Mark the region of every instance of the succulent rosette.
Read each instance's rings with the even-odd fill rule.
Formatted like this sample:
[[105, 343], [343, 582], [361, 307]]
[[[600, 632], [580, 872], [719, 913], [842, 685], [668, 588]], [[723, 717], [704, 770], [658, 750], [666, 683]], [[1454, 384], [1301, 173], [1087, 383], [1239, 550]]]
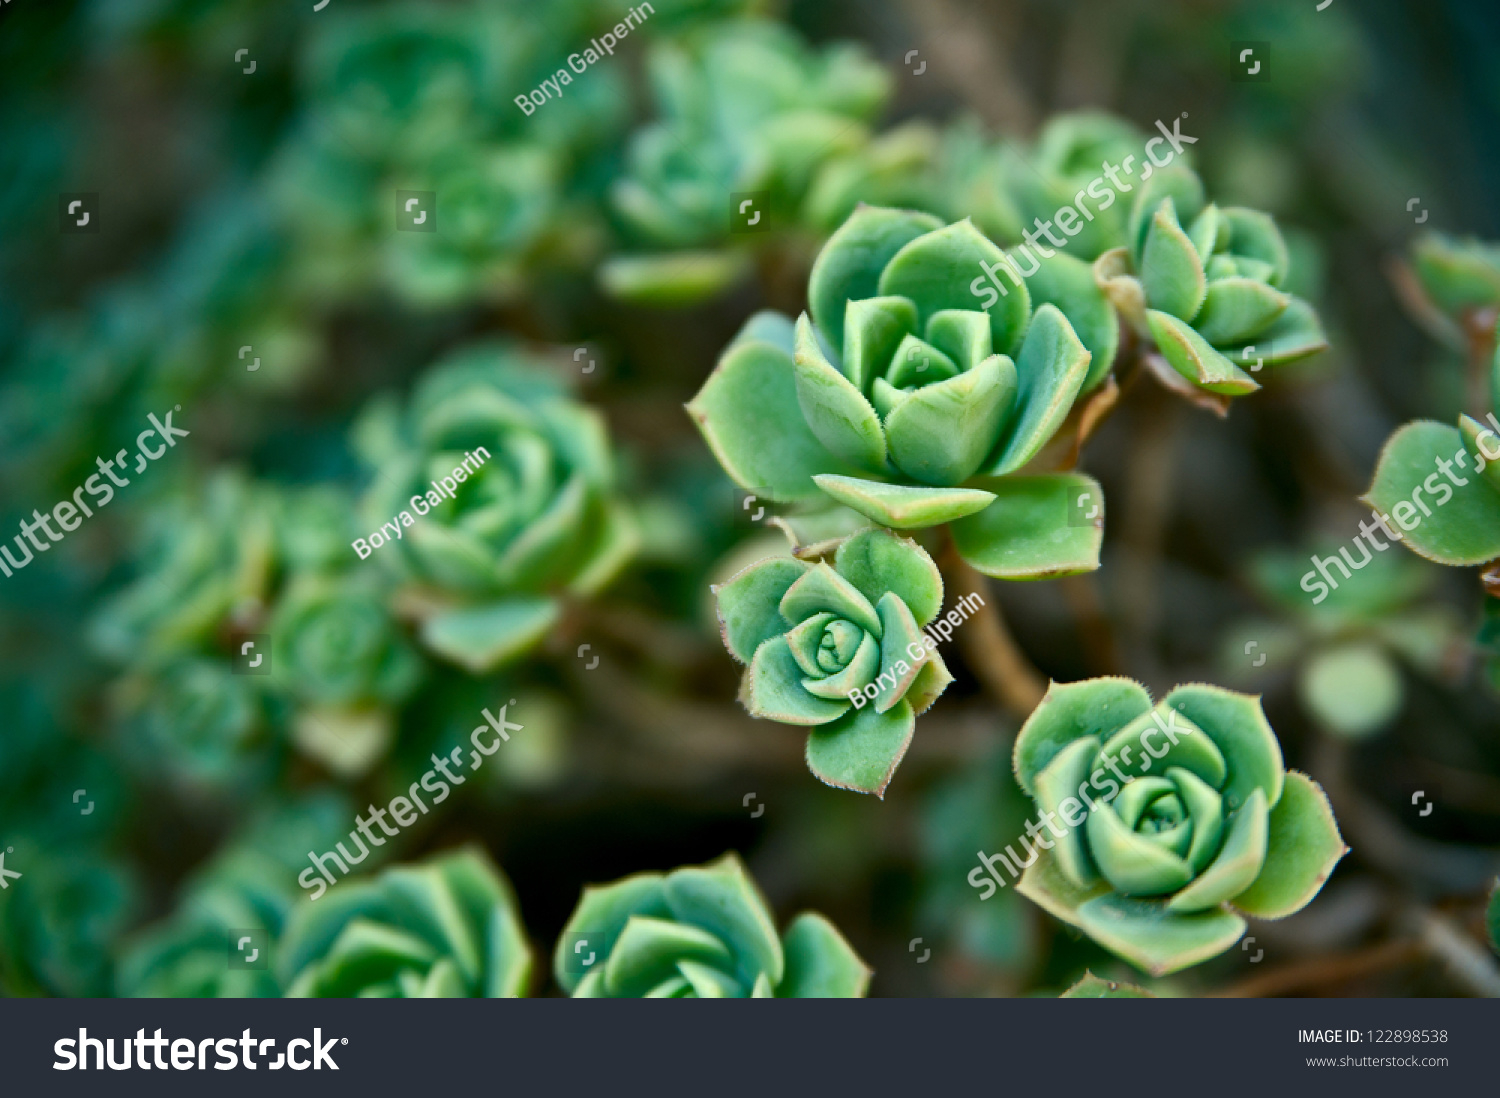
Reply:
[[1291, 263], [1286, 243], [1269, 214], [1246, 208], [1206, 204], [1201, 179], [1183, 164], [1158, 170], [1141, 186], [1127, 226], [1127, 244], [1099, 255], [1094, 268], [1096, 280], [1122, 315], [1192, 387], [1232, 399], [1261, 387], [1252, 375], [1264, 366], [1286, 364], [1326, 349], [1327, 343], [1313, 306], [1284, 290]]
[[370, 576], [306, 576], [294, 582], [279, 601], [270, 622], [276, 686], [293, 696], [299, 707], [295, 728], [299, 745], [344, 775], [359, 775], [385, 751], [394, 735], [394, 710], [412, 694], [422, 677], [424, 665], [389, 609], [385, 593]]
[[810, 728], [805, 758], [812, 773], [828, 785], [882, 796], [912, 739], [916, 715], [926, 710], [953, 679], [924, 629], [942, 607], [943, 583], [934, 562], [917, 544], [885, 530], [869, 529], [844, 539], [833, 555], [833, 564], [777, 556], [759, 561], [715, 589], [724, 642], [733, 656], [747, 666], [740, 691], [741, 701], [753, 716]]
[[382, 997], [397, 998], [516, 997], [526, 993], [533, 961], [512, 889], [504, 876], [478, 848], [465, 848], [416, 865], [391, 867], [369, 880], [345, 882], [315, 902], [299, 903], [282, 936], [277, 968], [289, 997]]
[[614, 468], [604, 421], [597, 412], [572, 401], [558, 382], [500, 345], [466, 350], [434, 368], [420, 383], [404, 415], [388, 404], [376, 404], [357, 430], [359, 448], [377, 475], [365, 499], [364, 513], [370, 530], [389, 523], [386, 540], [369, 550], [405, 582], [397, 600], [421, 621], [420, 638], [430, 650], [478, 674], [534, 647], [560, 617], [564, 598], [591, 596], [611, 581], [633, 556], [639, 539], [635, 522], [614, 495]]
[[1311, 902], [1346, 849], [1322, 789], [1307, 776], [1284, 768], [1280, 747], [1256, 697], [1201, 684], [1178, 686], [1155, 706], [1142, 686], [1119, 677], [1053, 685], [1017, 736], [1013, 756], [1017, 779], [1046, 819], [1063, 822], [1034, 830], [1036, 848], [1021, 840], [1025, 870], [1016, 888], [1044, 909], [1145, 971], [1160, 976], [1201, 962], [1228, 950], [1246, 930], [1244, 915], [1271, 920], [1289, 915]]
[[641, 872], [606, 885], [587, 887], [561, 935], [554, 954], [554, 974], [559, 985], [573, 997], [654, 998], [859, 998], [866, 992], [871, 972], [835, 927], [817, 912], [802, 912], [778, 936], [770, 908], [737, 855], [731, 853], [708, 865], [679, 868], [667, 874]]
[[[1110, 309], [1087, 279], [1059, 279], [1064, 309], [1049, 301], [1034, 309], [1026, 282], [1003, 273], [1010, 258], [966, 220], [948, 226], [924, 212], [862, 206], [829, 239], [811, 271], [808, 312], [794, 324], [775, 313], [761, 313], [746, 324], [688, 408], [727, 474], [748, 491], [779, 501], [834, 500], [890, 528], [917, 528], [949, 523], [958, 552], [982, 573], [1003, 578], [1036, 578], [1096, 569], [1102, 533], [1102, 492], [1092, 478], [1072, 472], [1020, 473], [1058, 431], [1084, 388], [1103, 377], [1089, 370], [1093, 356], [1066, 315], [1070, 309], [1113, 327]], [[1096, 505], [1073, 522], [1076, 502], [1086, 497]], [[997, 271], [1004, 296], [986, 284], [985, 270]]]

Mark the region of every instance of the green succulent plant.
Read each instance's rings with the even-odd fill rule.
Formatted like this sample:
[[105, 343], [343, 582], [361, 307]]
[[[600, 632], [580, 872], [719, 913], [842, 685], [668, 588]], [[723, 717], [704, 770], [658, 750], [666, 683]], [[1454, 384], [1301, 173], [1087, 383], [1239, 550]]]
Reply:
[[747, 665], [740, 692], [742, 703], [753, 716], [810, 728], [805, 758], [812, 773], [828, 785], [882, 796], [912, 739], [916, 715], [925, 711], [953, 679], [935, 646], [922, 631], [941, 611], [944, 585], [934, 562], [916, 543], [878, 528], [851, 535], [837, 547], [832, 564], [779, 557], [758, 561], [715, 589], [724, 642], [735, 659]]
[[1431, 420], [1418, 420], [1402, 426], [1387, 440], [1378, 459], [1372, 482], [1362, 499], [1393, 520], [1386, 523], [1408, 549], [1432, 561], [1449, 566], [1483, 565], [1500, 558], [1500, 465], [1490, 457], [1500, 458], [1500, 352], [1498, 348], [1491, 363], [1489, 395], [1491, 403], [1483, 422], [1467, 414], [1459, 414], [1456, 428]]
[[[1340, 583], [1313, 601], [1302, 584], [1311, 572], [1308, 554], [1277, 550], [1257, 555], [1248, 574], [1256, 594], [1281, 616], [1239, 622], [1228, 632], [1220, 662], [1230, 683], [1259, 684], [1294, 667], [1297, 691], [1304, 705], [1324, 729], [1346, 738], [1362, 738], [1385, 728], [1398, 715], [1406, 697], [1402, 664], [1436, 680], [1454, 677], [1463, 647], [1463, 625], [1452, 608], [1432, 600], [1436, 569], [1405, 555], [1361, 549], [1359, 553], [1344, 552], [1349, 563], [1357, 565], [1361, 554], [1369, 554], [1356, 577], [1346, 580], [1333, 564], [1328, 573]], [[1311, 553], [1312, 558], [1339, 560], [1338, 546], [1320, 543]]]
[[1092, 478], [1072, 472], [1020, 474], [1062, 425], [1080, 392], [1103, 377], [1090, 371], [1091, 354], [1066, 313], [1113, 322], [1107, 306], [1087, 280], [1032, 312], [1032, 295], [1020, 280], [1004, 297], [984, 285], [983, 264], [1005, 264], [1008, 257], [966, 220], [948, 226], [926, 213], [863, 206], [828, 240], [811, 272], [808, 309], [795, 324], [775, 313], [757, 314], [730, 345], [688, 409], [728, 476], [743, 488], [777, 501], [834, 500], [888, 527], [916, 529], [950, 522], [954, 543], [964, 559], [986, 575], [1017, 579], [1070, 574], [1097, 568], [1102, 531], [1102, 491]]
[[392, 997], [396, 998], [517, 997], [526, 993], [534, 960], [509, 882], [481, 850], [467, 847], [414, 865], [390, 867], [371, 879], [344, 883], [319, 900], [299, 902], [283, 933], [277, 967], [288, 997]]
[[1016, 737], [1013, 759], [1017, 778], [1049, 824], [1027, 826], [1038, 846], [1021, 839], [1026, 870], [1015, 887], [1038, 905], [1138, 967], [1159, 976], [1202, 962], [1229, 949], [1247, 929], [1242, 915], [1272, 919], [1292, 914], [1311, 901], [1346, 850], [1321, 787], [1301, 773], [1284, 769], [1280, 746], [1256, 698], [1207, 685], [1178, 686], [1154, 707], [1144, 688], [1127, 679], [1105, 678], [1053, 685]]
[[1185, 165], [1171, 164], [1142, 183], [1127, 224], [1127, 244], [1104, 253], [1095, 261], [1094, 276], [1124, 319], [1192, 386], [1230, 399], [1261, 387], [1253, 376], [1262, 366], [1285, 364], [1326, 349], [1327, 343], [1313, 306], [1283, 290], [1291, 263], [1284, 239], [1269, 214], [1245, 208], [1206, 204], [1201, 180]]
[[1460, 316], [1467, 312], [1500, 307], [1500, 246], [1472, 238], [1458, 239], [1440, 232], [1429, 232], [1420, 236], [1412, 246], [1412, 263], [1414, 272], [1429, 301], [1447, 315]]
[[458, 353], [426, 373], [404, 414], [390, 403], [376, 403], [356, 431], [358, 449], [377, 474], [363, 502], [370, 529], [394, 522], [400, 535], [370, 551], [403, 582], [400, 598], [421, 622], [420, 638], [431, 651], [479, 674], [533, 648], [560, 617], [564, 599], [588, 597], [606, 586], [632, 558], [639, 540], [636, 523], [614, 493], [614, 464], [602, 416], [568, 398], [563, 388], [523, 356], [498, 345], [474, 347]]
[[276, 688], [292, 697], [298, 707], [293, 730], [300, 747], [348, 777], [361, 774], [384, 753], [394, 735], [395, 711], [417, 688], [425, 669], [421, 658], [407, 640], [388, 607], [385, 591], [368, 576], [307, 576], [294, 581], [279, 600], [270, 621]]
[[778, 937], [770, 908], [737, 855], [731, 853], [708, 865], [679, 868], [667, 874], [641, 872], [606, 885], [585, 887], [581, 900], [565, 926], [554, 953], [553, 970], [558, 984], [573, 997], [637, 998], [756, 997], [807, 998], [857, 998], [865, 995], [871, 972], [828, 919], [815, 912], [800, 913]]

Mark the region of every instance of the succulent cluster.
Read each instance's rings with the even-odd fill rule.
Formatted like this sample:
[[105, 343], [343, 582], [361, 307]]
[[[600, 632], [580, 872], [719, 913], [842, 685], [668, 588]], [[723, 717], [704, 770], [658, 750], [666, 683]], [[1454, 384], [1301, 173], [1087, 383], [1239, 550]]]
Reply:
[[1037, 827], [1034, 849], [1022, 837], [1016, 861], [1027, 868], [1016, 888], [1044, 909], [1145, 970], [1159, 976], [1201, 962], [1231, 947], [1245, 931], [1244, 915], [1270, 919], [1287, 917], [1311, 901], [1346, 850], [1325, 795], [1316, 783], [1297, 771], [1285, 771], [1279, 744], [1256, 698], [1205, 685], [1180, 685], [1154, 706], [1145, 690], [1130, 680], [1106, 678], [1053, 686], [1018, 734], [1013, 752], [1016, 777], [1047, 821], [1051, 840]]

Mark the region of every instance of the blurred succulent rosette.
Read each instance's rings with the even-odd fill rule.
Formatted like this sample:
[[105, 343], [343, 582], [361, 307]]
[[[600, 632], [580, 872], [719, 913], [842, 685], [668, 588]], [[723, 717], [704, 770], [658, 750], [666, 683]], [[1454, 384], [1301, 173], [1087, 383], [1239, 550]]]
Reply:
[[533, 959], [511, 885], [479, 848], [467, 847], [412, 865], [394, 866], [369, 879], [343, 882], [316, 901], [299, 902], [282, 936], [277, 967], [288, 997], [383, 997], [396, 998], [517, 997], [527, 992]]
[[399, 578], [398, 606], [420, 622], [420, 638], [430, 650], [477, 675], [531, 650], [559, 619], [566, 599], [584, 599], [600, 591], [630, 562], [640, 541], [636, 523], [614, 491], [614, 463], [604, 422], [598, 412], [574, 402], [542, 366], [501, 345], [472, 347], [435, 366], [419, 383], [404, 411], [389, 401], [376, 401], [356, 428], [356, 446], [375, 474], [361, 510], [371, 534], [354, 552], [373, 555]]
[[1017, 778], [1040, 812], [1018, 843], [999, 856], [1026, 867], [1016, 889], [1050, 913], [1154, 976], [1174, 972], [1218, 955], [1238, 941], [1247, 927], [1243, 916], [1274, 920], [1297, 912], [1314, 898], [1346, 850], [1322, 788], [1300, 772], [1284, 770], [1281, 748], [1255, 697], [1201, 684], [1178, 686], [1155, 706], [1141, 685], [1119, 677], [1052, 685], [1016, 738], [1013, 755]]
[[[804, 202], [821, 209], [849, 190], [849, 179], [823, 182], [824, 172], [838, 161], [842, 176], [850, 173], [843, 159], [863, 152], [871, 141], [867, 124], [882, 108], [890, 93], [891, 77], [858, 46], [846, 43], [813, 50], [791, 29], [773, 22], [750, 19], [714, 24], [676, 39], [655, 42], [648, 55], [648, 75], [660, 117], [635, 133], [627, 150], [625, 170], [609, 190], [613, 209], [633, 240], [652, 250], [612, 258], [601, 271], [602, 284], [613, 294], [631, 301], [685, 303], [719, 292], [749, 269], [747, 246], [762, 237], [741, 234], [737, 248], [724, 242], [735, 233], [785, 232], [802, 224]], [[861, 173], [868, 178], [880, 178], [872, 162]], [[747, 202], [736, 211], [730, 199]]]
[[828, 919], [815, 912], [803, 912], [778, 936], [770, 908], [737, 855], [731, 853], [708, 865], [680, 868], [666, 874], [641, 872], [606, 885], [588, 887], [564, 929], [554, 953], [554, 975], [561, 988], [574, 997], [630, 998], [767, 997], [796, 998], [857, 998], [865, 995], [871, 972]]
[[306, 865], [306, 848], [321, 849], [339, 837], [353, 810], [347, 798], [329, 791], [316, 791], [293, 798], [276, 798], [261, 806], [247, 824], [204, 866], [191, 876], [175, 909], [168, 917], [139, 931], [129, 940], [116, 969], [116, 994], [126, 997], [277, 997], [283, 992], [272, 963], [287, 918], [304, 893], [296, 887], [296, 873]]
[[912, 740], [916, 716], [926, 710], [953, 680], [933, 641], [923, 630], [942, 608], [943, 583], [935, 563], [917, 543], [882, 529], [866, 529], [843, 540], [832, 554], [833, 563], [777, 557], [760, 560], [715, 589], [724, 642], [733, 656], [746, 665], [740, 699], [753, 716], [810, 728], [805, 758], [812, 773], [828, 785], [882, 796]]
[[1005, 274], [1011, 258], [966, 220], [947, 225], [928, 213], [862, 206], [829, 239], [811, 270], [808, 310], [794, 324], [777, 313], [762, 313], [748, 321], [688, 408], [722, 467], [741, 488], [778, 501], [836, 501], [889, 528], [919, 528], [949, 523], [956, 549], [973, 567], [991, 576], [1018, 579], [1070, 574], [1097, 568], [1103, 526], [1102, 491], [1094, 480], [1077, 472], [1043, 470], [1069, 464], [1067, 456], [1029, 466], [1064, 425], [1080, 394], [1100, 382], [1114, 355], [1114, 317], [1083, 265], [1047, 284], [1058, 302], [1036, 298], [1025, 279]]

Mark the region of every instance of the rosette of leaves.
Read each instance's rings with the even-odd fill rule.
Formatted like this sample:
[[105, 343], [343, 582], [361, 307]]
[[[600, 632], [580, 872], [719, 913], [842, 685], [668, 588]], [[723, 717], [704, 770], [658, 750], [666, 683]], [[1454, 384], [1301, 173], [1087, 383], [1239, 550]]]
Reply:
[[986, 575], [1017, 579], [1064, 575], [1096, 568], [1102, 533], [1102, 491], [1092, 478], [1073, 472], [1022, 472], [1059, 430], [1080, 393], [1104, 376], [1089, 368], [1094, 356], [1068, 317], [1072, 313], [1113, 352], [1114, 317], [1089, 279], [1057, 282], [1059, 305], [1047, 300], [1034, 310], [1026, 282], [999, 274], [1005, 297], [987, 286], [981, 263], [1000, 270], [1010, 259], [967, 220], [945, 226], [936, 217], [916, 211], [862, 207], [828, 241], [811, 270], [807, 312], [794, 324], [776, 313], [760, 313], [746, 324], [688, 408], [722, 467], [739, 486], [773, 501], [836, 501], [890, 528], [921, 528], [950, 522], [954, 543], [964, 559]]
[[251, 792], [273, 777], [282, 755], [276, 717], [258, 678], [239, 674], [226, 661], [185, 654], [148, 667], [132, 670], [114, 684], [110, 701], [121, 719], [124, 755], [143, 773], [163, 772], [185, 791], [205, 793]]
[[316, 902], [299, 903], [283, 934], [277, 966], [288, 997], [388, 997], [393, 998], [518, 997], [527, 991], [533, 959], [510, 883], [482, 851], [472, 846], [413, 865], [388, 868], [372, 879], [342, 882]]
[[1261, 387], [1252, 375], [1264, 366], [1289, 363], [1326, 349], [1327, 343], [1312, 305], [1285, 291], [1291, 262], [1286, 244], [1270, 215], [1255, 210], [1206, 203], [1201, 181], [1186, 165], [1172, 164], [1141, 184], [1126, 227], [1127, 244], [1101, 254], [1094, 264], [1095, 278], [1123, 317], [1193, 388], [1231, 399]]
[[110, 983], [111, 955], [116, 943], [136, 915], [140, 896], [139, 882], [129, 867], [97, 850], [62, 847], [43, 833], [15, 835], [12, 831], [6, 841], [6, 870], [22, 873], [21, 881], [10, 880], [4, 902], [0, 904], [0, 986], [8, 995], [86, 997], [107, 995]]
[[570, 399], [562, 386], [521, 355], [497, 344], [465, 349], [431, 370], [420, 382], [405, 413], [386, 401], [374, 405], [355, 432], [358, 449], [377, 474], [363, 502], [369, 530], [399, 520], [400, 536], [372, 550], [404, 583], [397, 600], [420, 621], [420, 637], [429, 650], [478, 674], [525, 653], [545, 636], [561, 615], [565, 599], [590, 597], [610, 582], [632, 558], [640, 537], [633, 519], [614, 493], [614, 462], [602, 416]]
[[1293, 913], [1311, 901], [1346, 850], [1326, 798], [1318, 784], [1299, 772], [1284, 770], [1280, 747], [1257, 698], [1202, 684], [1179, 686], [1154, 707], [1144, 688], [1127, 679], [1103, 678], [1053, 686], [1017, 735], [1013, 757], [1017, 779], [1045, 818], [1063, 823], [1035, 829], [1036, 848], [1021, 840], [1027, 867], [1016, 888], [1044, 909], [1135, 965], [1159, 977], [1201, 962], [1228, 950], [1247, 929], [1243, 915], [1274, 920]]
[[[912, 739], [916, 716], [932, 704], [953, 678], [922, 630], [941, 610], [944, 586], [935, 563], [916, 543], [878, 528], [851, 535], [833, 552], [833, 563], [774, 556], [755, 563], [715, 589], [724, 642], [735, 659], [747, 665], [740, 691], [741, 701], [753, 716], [810, 728], [805, 760], [813, 774], [828, 785], [882, 796]], [[853, 692], [861, 693], [859, 706], [850, 699]]]
[[[1301, 582], [1309, 572], [1309, 554], [1277, 551], [1258, 555], [1248, 575], [1256, 594], [1281, 617], [1240, 622], [1229, 634], [1220, 662], [1234, 682], [1253, 682], [1280, 675], [1294, 666], [1297, 693], [1320, 726], [1337, 735], [1361, 739], [1389, 725], [1399, 714], [1406, 696], [1402, 664], [1433, 679], [1452, 679], [1462, 666], [1463, 626], [1451, 607], [1433, 601], [1434, 569], [1403, 554], [1361, 549], [1344, 552], [1350, 566], [1359, 564], [1362, 552], [1371, 555], [1352, 579], [1345, 580], [1335, 565], [1328, 568], [1340, 586], [1319, 592], [1316, 602]], [[1339, 560], [1337, 545], [1318, 545], [1311, 556]]]
[[300, 707], [295, 728], [299, 744], [343, 774], [360, 774], [385, 751], [394, 733], [394, 712], [417, 687], [423, 672], [422, 660], [408, 642], [391, 613], [383, 590], [367, 576], [307, 576], [293, 583], [279, 601], [270, 622], [277, 686], [291, 695]]
[[573, 997], [635, 998], [760, 997], [803, 998], [863, 998], [871, 972], [835, 927], [821, 914], [806, 911], [793, 919], [782, 935], [777, 933], [770, 908], [737, 855], [730, 853], [707, 865], [679, 868], [669, 873], [640, 873], [606, 885], [586, 887], [554, 951], [553, 970], [558, 984]]
[[[651, 248], [676, 251], [616, 257], [600, 272], [604, 286], [614, 294], [632, 300], [684, 303], [718, 292], [745, 271], [749, 257], [740, 249], [716, 249], [742, 217], [755, 217], [761, 229], [797, 225], [801, 206], [820, 169], [832, 159], [862, 149], [870, 137], [865, 124], [879, 112], [890, 94], [890, 76], [857, 46], [840, 43], [816, 52], [786, 26], [757, 19], [715, 24], [678, 41], [654, 43], [648, 56], [648, 73], [660, 118], [636, 132], [627, 151], [626, 171], [611, 187], [612, 206], [635, 240]], [[754, 192], [754, 214], [731, 211], [730, 196]], [[824, 208], [836, 198], [827, 196], [818, 203]]]

